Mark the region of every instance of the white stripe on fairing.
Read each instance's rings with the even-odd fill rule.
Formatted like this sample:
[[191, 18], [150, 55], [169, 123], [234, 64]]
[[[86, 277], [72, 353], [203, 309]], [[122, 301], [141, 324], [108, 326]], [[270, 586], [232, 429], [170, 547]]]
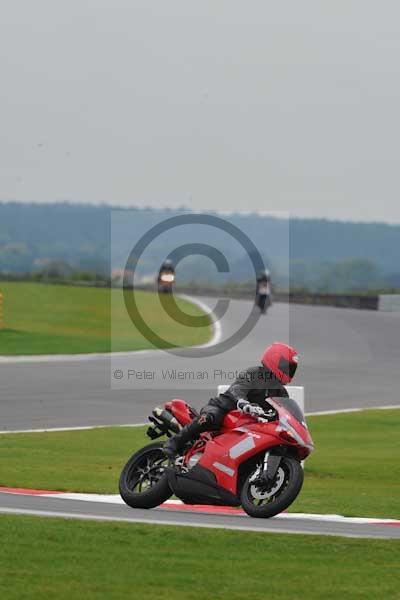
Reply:
[[234, 475], [235, 471], [231, 468], [223, 464], [218, 462], [214, 462], [213, 465], [214, 467], [228, 475], [232, 477]]
[[242, 455], [246, 452], [254, 448], [255, 444], [253, 437], [250, 435], [246, 437], [246, 438], [230, 448], [229, 453], [230, 458], [234, 459]]

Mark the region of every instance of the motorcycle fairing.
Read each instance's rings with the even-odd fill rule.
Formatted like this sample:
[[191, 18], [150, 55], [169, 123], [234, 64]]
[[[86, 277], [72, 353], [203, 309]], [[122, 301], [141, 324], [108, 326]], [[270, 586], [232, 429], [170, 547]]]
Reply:
[[269, 448], [280, 445], [282, 442], [276, 433], [275, 435], [273, 426], [268, 432], [264, 426], [264, 433], [255, 433], [243, 426], [233, 430], [229, 430], [215, 437], [206, 444], [204, 452], [198, 463], [198, 465], [211, 471], [215, 476], [218, 485], [228, 491], [232, 494], [236, 495], [238, 486], [238, 474], [240, 465], [246, 461]]
[[186, 425], [190, 423], [199, 414], [187, 403], [181, 399], [174, 399], [165, 403], [165, 408], [171, 412], [182, 426]]
[[169, 485], [174, 494], [179, 498], [186, 503], [191, 504], [240, 506], [240, 501], [238, 497], [222, 487], [219, 486], [214, 473], [209, 470], [198, 465], [196, 465], [186, 473], [177, 472], [174, 468], [166, 468]]
[[[266, 451], [280, 453], [283, 444], [282, 435], [286, 428], [291, 428], [295, 438], [284, 438], [285, 452], [292, 447], [294, 454], [300, 459], [306, 458], [312, 449], [312, 441], [305, 422], [300, 423], [280, 402], [269, 398], [268, 402], [277, 410], [277, 418], [269, 422], [257, 422], [253, 418], [238, 411], [232, 411], [225, 416], [221, 432], [210, 439], [210, 433], [203, 434], [202, 439], [208, 438], [203, 453], [197, 464], [185, 473], [179, 473], [169, 474], [171, 488], [177, 496], [186, 501], [189, 495], [193, 502], [210, 504], [221, 503], [230, 504], [237, 499], [239, 466], [258, 454], [265, 454]], [[197, 413], [183, 400], [172, 400], [165, 405], [176, 417], [181, 424], [189, 423]], [[220, 500], [227, 493], [227, 499]], [[197, 452], [193, 447], [191, 454]]]

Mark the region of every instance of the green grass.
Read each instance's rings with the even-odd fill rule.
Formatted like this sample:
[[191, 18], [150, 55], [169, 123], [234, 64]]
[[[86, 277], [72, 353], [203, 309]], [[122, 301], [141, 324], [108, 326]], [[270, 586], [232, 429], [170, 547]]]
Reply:
[[[303, 491], [290, 509], [297, 512], [336, 513], [353, 516], [400, 518], [400, 410], [381, 411], [377, 410], [351, 414], [311, 417], [307, 420], [317, 448], [305, 465], [305, 480]], [[145, 428], [131, 428], [125, 427], [38, 434], [9, 434], [0, 436], [0, 485], [4, 486], [88, 492], [117, 493], [119, 473], [131, 453], [150, 441], [145, 434]]]
[[[136, 350], [155, 347], [138, 330], [132, 323], [126, 310], [121, 290], [75, 287], [71, 286], [0, 282], [0, 290], [4, 298], [4, 328], [0, 330], [0, 355], [64, 354]], [[158, 294], [148, 292], [138, 291], [134, 293], [142, 319], [167, 343], [160, 343], [156, 347], [165, 347], [168, 343], [178, 347], [205, 343], [211, 336], [211, 326], [192, 327], [179, 323], [165, 312], [160, 303]], [[177, 304], [181, 310], [193, 316], [199, 316], [204, 314], [198, 307], [184, 300], [177, 299]]]
[[245, 532], [112, 523], [103, 523], [19, 516], [0, 516], [1, 539], [0, 552], [1, 575], [0, 580], [0, 595], [8, 600], [53, 598], [69, 600], [74, 598], [118, 600], [125, 598], [153, 600], [262, 600], [268, 599], [294, 600], [302, 598], [340, 600], [344, 598], [371, 600], [378, 598], [393, 599], [400, 597], [399, 562], [400, 540], [364, 540], [295, 535], [263, 534]]
[[312, 512], [337, 512], [344, 515], [361, 516], [375, 516], [400, 518], [400, 410], [371, 410], [358, 413], [313, 417], [307, 419], [317, 449], [306, 462], [305, 471], [306, 475], [303, 490], [296, 503], [296, 510]]

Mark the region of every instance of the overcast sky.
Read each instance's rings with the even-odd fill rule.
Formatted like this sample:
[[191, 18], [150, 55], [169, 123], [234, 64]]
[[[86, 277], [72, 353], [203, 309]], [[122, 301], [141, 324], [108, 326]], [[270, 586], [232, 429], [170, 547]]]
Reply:
[[400, 4], [393, 0], [294, 0], [285, 2], [220, 0], [34, 0], [0, 0], [0, 200], [43, 201], [65, 200], [145, 206], [186, 206], [195, 209], [290, 211], [293, 215], [400, 223]]

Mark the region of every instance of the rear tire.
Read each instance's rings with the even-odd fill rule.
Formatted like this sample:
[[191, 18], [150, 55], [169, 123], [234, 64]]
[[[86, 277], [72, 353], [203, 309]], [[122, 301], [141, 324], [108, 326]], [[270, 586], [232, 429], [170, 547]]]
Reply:
[[303, 469], [298, 461], [292, 458], [283, 456], [274, 481], [269, 491], [261, 488], [257, 488], [256, 481], [251, 481], [256, 469], [253, 470], [246, 478], [241, 491], [241, 503], [245, 511], [249, 516], [257, 518], [270, 518], [280, 513], [293, 503], [302, 488], [304, 477]]
[[163, 469], [168, 464], [168, 460], [164, 453], [162, 443], [156, 442], [146, 446], [131, 456], [121, 473], [119, 483], [119, 491], [121, 496], [125, 503], [133, 508], [140, 508], [149, 509], [158, 506], [171, 497], [172, 492], [169, 486], [167, 476]]

